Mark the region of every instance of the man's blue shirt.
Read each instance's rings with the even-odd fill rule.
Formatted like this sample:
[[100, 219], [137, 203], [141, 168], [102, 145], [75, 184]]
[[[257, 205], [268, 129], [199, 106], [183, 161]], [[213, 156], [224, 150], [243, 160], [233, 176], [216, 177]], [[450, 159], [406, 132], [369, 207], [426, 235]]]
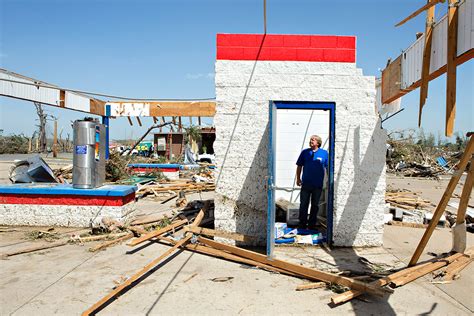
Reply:
[[302, 184], [306, 186], [317, 188], [323, 188], [323, 183], [325, 171], [328, 165], [328, 152], [321, 148], [314, 152], [311, 148], [307, 148], [301, 152], [296, 164], [303, 167], [302, 178]]

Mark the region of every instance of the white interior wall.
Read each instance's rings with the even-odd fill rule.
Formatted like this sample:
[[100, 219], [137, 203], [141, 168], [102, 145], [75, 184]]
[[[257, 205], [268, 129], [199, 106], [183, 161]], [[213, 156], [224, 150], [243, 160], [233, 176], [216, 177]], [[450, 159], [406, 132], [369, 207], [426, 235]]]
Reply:
[[[275, 167], [275, 184], [277, 188], [275, 191], [275, 196], [276, 200], [282, 198], [291, 202], [299, 203], [299, 193], [300, 189], [296, 185], [296, 162], [302, 150], [309, 147], [309, 140], [311, 136], [315, 134], [321, 136], [323, 144], [322, 148], [328, 150], [329, 144], [330, 112], [321, 110], [293, 109], [277, 109], [276, 122], [276, 135], [275, 144], [276, 148]], [[290, 191], [283, 188], [291, 188], [295, 191]]]

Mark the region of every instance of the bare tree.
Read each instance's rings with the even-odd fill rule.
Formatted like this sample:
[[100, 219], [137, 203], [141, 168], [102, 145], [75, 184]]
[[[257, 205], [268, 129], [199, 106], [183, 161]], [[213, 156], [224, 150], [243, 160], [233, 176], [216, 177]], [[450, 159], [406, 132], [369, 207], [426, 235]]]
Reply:
[[34, 102], [34, 103], [38, 117], [39, 123], [39, 125], [37, 125], [38, 129], [39, 146], [39, 150], [40, 152], [44, 152], [46, 151], [47, 143], [46, 130], [47, 114], [45, 114], [41, 103], [37, 102]]
[[55, 116], [45, 113], [42, 104], [38, 102], [34, 102], [34, 103], [38, 117], [39, 123], [40, 124], [36, 125], [38, 128], [39, 148], [39, 152], [46, 152], [47, 150], [47, 143], [46, 126], [48, 119], [56, 120], [57, 118]]

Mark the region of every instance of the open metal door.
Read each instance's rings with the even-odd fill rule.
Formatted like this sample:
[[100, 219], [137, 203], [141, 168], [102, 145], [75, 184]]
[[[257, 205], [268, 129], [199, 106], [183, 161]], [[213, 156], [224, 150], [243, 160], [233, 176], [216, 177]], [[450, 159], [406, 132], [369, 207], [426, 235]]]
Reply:
[[268, 171], [267, 194], [268, 198], [267, 217], [267, 257], [271, 260], [274, 256], [274, 245], [275, 235], [274, 237], [275, 229], [275, 215], [276, 211], [275, 200], [275, 165], [274, 160], [275, 154], [275, 150], [276, 120], [276, 106], [273, 101], [270, 101], [269, 106], [269, 140], [268, 165]]
[[[285, 155], [283, 159], [277, 158], [277, 152], [281, 155], [281, 147], [297, 155], [290, 159], [292, 167], [296, 168], [295, 163], [300, 152], [306, 145], [308, 135], [314, 134], [314, 127], [318, 128], [317, 134], [326, 139], [325, 146], [329, 153], [329, 161], [327, 179], [327, 195], [324, 199], [326, 218], [326, 228], [324, 241], [330, 245], [332, 243], [333, 231], [334, 166], [335, 128], [335, 102], [296, 102], [272, 101], [269, 105], [269, 139], [268, 164], [268, 177], [267, 194], [268, 198], [267, 219], [267, 255], [269, 259], [274, 258], [276, 205], [275, 200], [282, 197], [282, 192], [287, 191], [291, 192], [290, 202], [294, 202], [293, 191], [299, 191], [296, 187], [296, 178], [292, 175], [291, 183], [287, 183], [288, 178], [282, 170], [282, 161], [287, 162], [290, 155]], [[301, 143], [296, 141], [299, 136], [293, 134], [303, 132], [305, 141]], [[304, 118], [301, 125], [294, 123], [295, 116], [300, 116]], [[324, 134], [320, 131], [321, 127], [325, 130]], [[287, 133], [287, 129], [291, 129], [292, 133]], [[298, 199], [299, 193], [294, 195]], [[294, 142], [292, 137], [296, 137]]]

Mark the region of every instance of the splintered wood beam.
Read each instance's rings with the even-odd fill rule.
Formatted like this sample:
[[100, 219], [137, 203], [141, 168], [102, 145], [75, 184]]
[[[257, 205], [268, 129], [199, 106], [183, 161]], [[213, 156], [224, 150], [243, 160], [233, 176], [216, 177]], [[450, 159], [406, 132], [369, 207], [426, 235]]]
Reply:
[[199, 115], [198, 120], [198, 125], [201, 126], [201, 118]]
[[132, 125], [133, 127], [133, 123], [130, 117], [127, 116], [128, 121], [131, 127]]
[[[421, 124], [422, 111], [426, 101], [428, 94], [429, 75], [430, 69], [431, 58], [432, 40], [432, 33], [434, 24], [435, 12], [435, 6], [433, 6], [428, 9], [427, 14], [425, 31], [424, 44], [425, 42], [424, 48], [422, 66], [420, 97], [420, 99], [418, 125], [420, 128]], [[428, 0], [428, 3], [435, 1], [433, 0]]]
[[270, 260], [264, 255], [241, 248], [221, 243], [202, 237], [198, 237], [198, 241], [208, 246], [219, 250], [226, 251], [232, 254], [268, 265], [294, 273], [310, 279], [340, 284], [363, 292], [366, 292], [380, 296], [383, 296], [385, 289], [366, 283], [349, 278], [314, 269], [276, 259]]
[[180, 133], [182, 130], [182, 118], [180, 117], [178, 117], [178, 129]]
[[456, 224], [459, 225], [464, 224], [468, 204], [470, 196], [471, 195], [474, 181], [474, 158], [471, 158], [470, 165], [466, 179], [463, 187], [459, 204], [458, 211], [456, 219]]
[[447, 56], [447, 81], [446, 104], [446, 118], [445, 135], [449, 137], [453, 135], [456, 107], [456, 76], [457, 70], [455, 61], [457, 54], [457, 40], [458, 18], [458, 11], [457, 0], [449, 0], [448, 17], [448, 33]]
[[131, 241], [128, 245], [129, 246], [134, 246], [166, 233], [180, 227], [184, 225], [189, 222], [185, 219], [184, 219], [169, 225], [165, 227], [149, 233]]
[[439, 3], [443, 3], [446, 1], [444, 0], [432, 0], [420, 8], [415, 11], [407, 17], [395, 25], [395, 27], [397, 27], [404, 24], [405, 23], [418, 15], [424, 11], [429, 9]]
[[455, 171], [435, 211], [427, 229], [426, 230], [415, 251], [410, 261], [409, 266], [415, 265], [418, 261], [430, 238], [437, 225], [439, 220], [444, 212], [455, 188], [465, 169], [469, 160], [474, 151], [474, 135], [471, 135], [469, 141], [465, 150], [457, 166], [458, 169]]
[[153, 120], [154, 124], [157, 124], [158, 120], [155, 116], [153, 116]]
[[139, 117], [136, 117], [137, 121], [140, 127], [141, 125], [142, 127], [142, 123]]
[[157, 258], [152, 261], [144, 267], [139, 271], [129, 278], [123, 283], [118, 286], [111, 292], [96, 303], [88, 309], [81, 314], [84, 316], [94, 314], [100, 308], [110, 300], [118, 295], [131, 285], [142, 277], [151, 270], [157, 266], [160, 262], [171, 254], [180, 247], [184, 245], [189, 242], [193, 235], [188, 235], [178, 242], [171, 248]]
[[241, 234], [217, 230], [198, 227], [189, 227], [185, 226], [184, 229], [185, 231], [189, 231], [200, 235], [213, 236], [225, 238], [234, 240], [236, 241], [249, 242], [255, 239], [254, 237]]

